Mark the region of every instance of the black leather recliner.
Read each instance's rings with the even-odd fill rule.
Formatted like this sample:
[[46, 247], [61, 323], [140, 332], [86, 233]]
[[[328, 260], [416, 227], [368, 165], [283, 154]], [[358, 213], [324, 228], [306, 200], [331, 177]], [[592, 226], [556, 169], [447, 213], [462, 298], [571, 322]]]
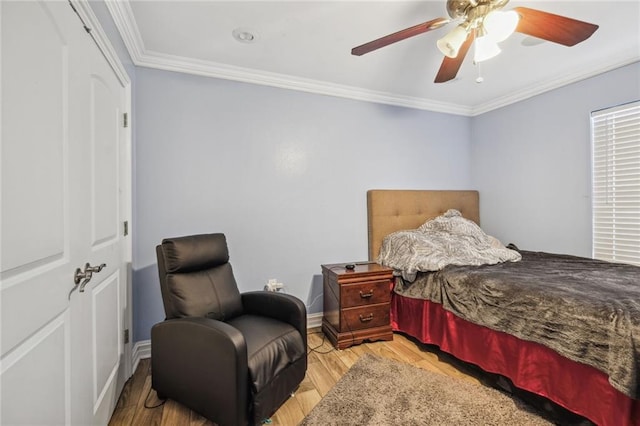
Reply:
[[219, 233], [166, 239], [156, 248], [162, 296], [167, 319], [153, 326], [151, 333], [152, 386], [160, 398], [170, 398], [181, 403], [221, 426], [232, 425], [258, 424], [264, 419], [270, 417], [298, 386], [305, 376], [307, 365], [306, 308], [302, 301], [290, 295], [275, 292], [257, 291], [240, 294], [231, 268], [225, 235]]

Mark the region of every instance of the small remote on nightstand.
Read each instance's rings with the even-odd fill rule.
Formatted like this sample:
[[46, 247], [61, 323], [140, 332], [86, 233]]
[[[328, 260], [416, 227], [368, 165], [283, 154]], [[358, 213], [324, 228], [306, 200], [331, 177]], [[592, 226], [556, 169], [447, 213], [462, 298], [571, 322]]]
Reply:
[[345, 264], [345, 268], [348, 270], [354, 270], [355, 268], [355, 264], [351, 263], [347, 264]]

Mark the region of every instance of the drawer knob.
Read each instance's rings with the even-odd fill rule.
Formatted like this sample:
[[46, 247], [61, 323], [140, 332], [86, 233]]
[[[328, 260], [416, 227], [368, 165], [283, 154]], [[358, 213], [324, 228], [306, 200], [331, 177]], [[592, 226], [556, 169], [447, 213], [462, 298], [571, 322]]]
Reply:
[[372, 312], [371, 314], [367, 315], [366, 317], [361, 314], [359, 316], [360, 321], [363, 322], [368, 322], [372, 320], [373, 320], [374, 316]]
[[364, 299], [369, 298], [371, 298], [373, 295], [373, 289], [372, 289], [367, 293], [363, 293], [362, 291], [358, 292], [360, 293], [360, 297]]

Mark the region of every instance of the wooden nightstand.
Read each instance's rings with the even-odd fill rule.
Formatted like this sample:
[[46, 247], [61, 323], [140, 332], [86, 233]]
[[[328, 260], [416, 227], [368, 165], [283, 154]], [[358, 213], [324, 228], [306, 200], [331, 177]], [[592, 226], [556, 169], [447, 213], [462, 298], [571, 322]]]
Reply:
[[374, 263], [362, 264], [356, 264], [355, 269], [349, 270], [345, 268], [346, 263], [338, 264], [322, 265], [324, 310], [323, 314], [322, 329], [333, 345], [339, 349], [343, 349], [355, 344], [359, 344], [366, 340], [392, 340], [393, 336], [390, 321], [390, 306], [391, 290], [393, 279], [392, 269]]

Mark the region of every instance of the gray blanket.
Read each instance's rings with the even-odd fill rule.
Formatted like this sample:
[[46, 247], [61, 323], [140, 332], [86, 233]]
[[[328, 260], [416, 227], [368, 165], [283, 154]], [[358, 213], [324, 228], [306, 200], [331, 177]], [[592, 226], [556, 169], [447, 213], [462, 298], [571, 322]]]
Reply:
[[586, 364], [606, 373], [612, 386], [632, 398], [639, 399], [640, 393], [640, 267], [562, 255], [522, 251], [522, 261], [480, 266], [446, 266], [442, 271], [420, 274], [415, 282], [409, 283], [398, 277], [395, 292], [406, 297], [426, 299], [442, 304], [444, 308], [470, 322], [541, 344], [574, 361]]
[[520, 253], [507, 249], [496, 239], [484, 233], [482, 229], [475, 223], [462, 217], [459, 211], [451, 209], [444, 214], [426, 222], [417, 229], [398, 231], [385, 237], [381, 247], [377, 262], [402, 272], [403, 279], [411, 282], [415, 277], [417, 272], [436, 271], [448, 265], [479, 265], [520, 260]]

